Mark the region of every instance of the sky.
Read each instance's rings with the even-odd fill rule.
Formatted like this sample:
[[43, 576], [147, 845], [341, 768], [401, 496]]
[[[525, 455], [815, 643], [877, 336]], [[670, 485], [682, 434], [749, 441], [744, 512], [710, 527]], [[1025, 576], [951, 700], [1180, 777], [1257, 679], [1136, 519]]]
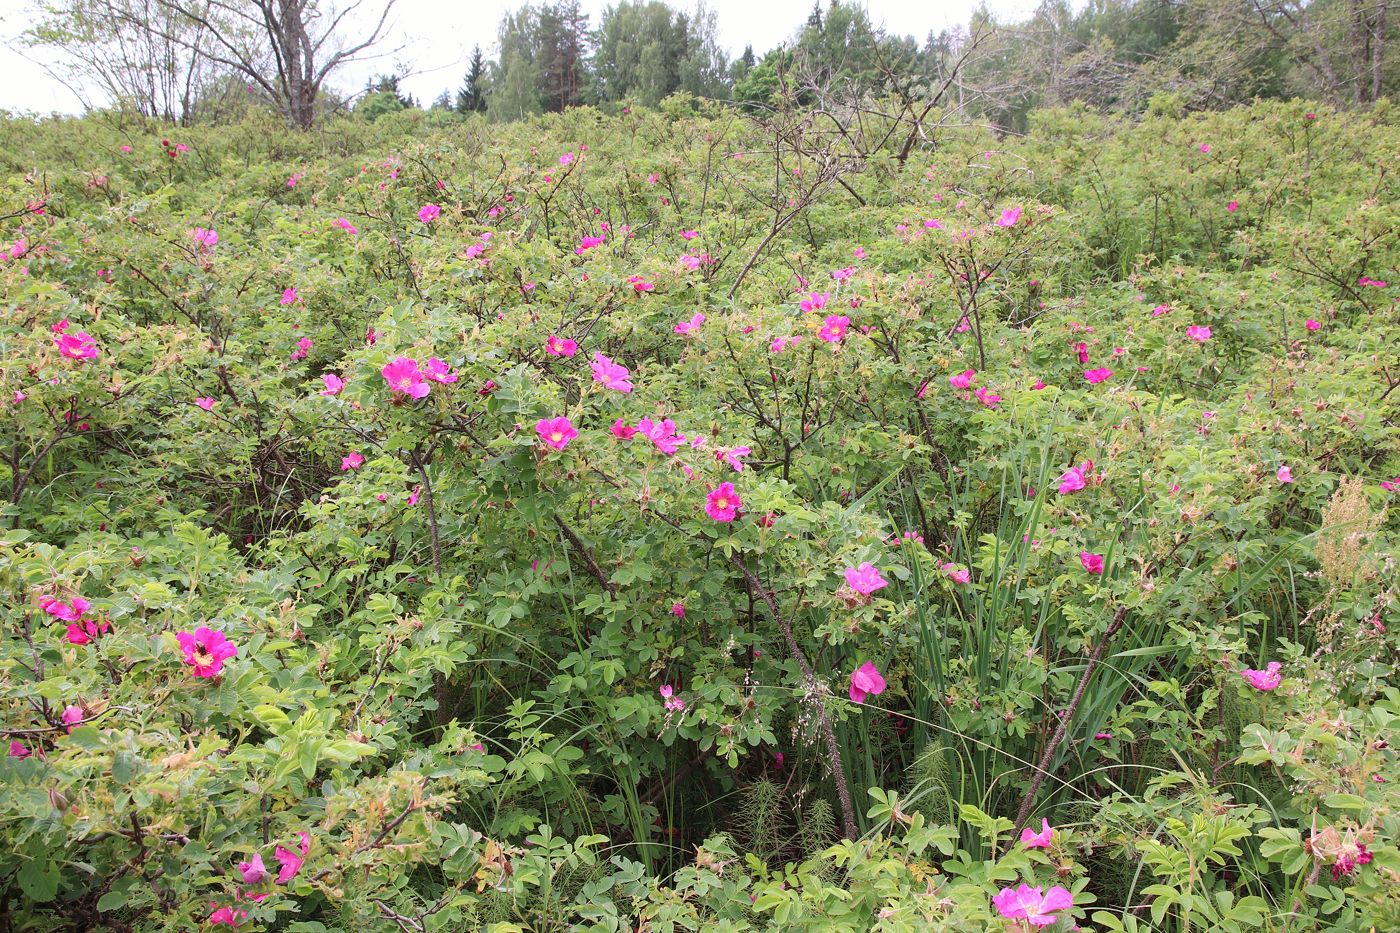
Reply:
[[[361, 88], [372, 73], [402, 71], [405, 63], [413, 72], [400, 86], [427, 105], [444, 89], [459, 87], [472, 47], [478, 43], [490, 59], [493, 55], [497, 27], [505, 11], [522, 5], [521, 0], [398, 0], [392, 15], [392, 28], [386, 48], [402, 47], [396, 55], [351, 65], [331, 82], [344, 90]], [[32, 22], [28, 0], [0, 0], [0, 109], [21, 112], [80, 113], [84, 105], [77, 94], [49, 76], [38, 61], [47, 53], [43, 50], [23, 48], [13, 40]], [[734, 58], [750, 43], [758, 55], [790, 38], [812, 10], [812, 0], [707, 0], [706, 6], [717, 13], [721, 42]], [[928, 32], [966, 23], [980, 0], [871, 0], [865, 4], [871, 20], [893, 32], [913, 35], [921, 41]], [[1034, 10], [1038, 0], [987, 0], [986, 5], [1001, 19], [1024, 19]], [[601, 11], [614, 0], [583, 0], [582, 6], [596, 26]], [[690, 8], [685, 0], [673, 0], [671, 6]], [[375, 6], [380, 0], [365, 0], [365, 7]]]

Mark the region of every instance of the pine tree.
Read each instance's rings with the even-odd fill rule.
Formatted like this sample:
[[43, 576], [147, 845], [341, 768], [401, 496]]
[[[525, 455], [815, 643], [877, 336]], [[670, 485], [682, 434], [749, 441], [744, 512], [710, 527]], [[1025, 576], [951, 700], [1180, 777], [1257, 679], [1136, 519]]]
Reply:
[[484, 85], [486, 73], [485, 62], [479, 45], [473, 47], [472, 55], [462, 88], [457, 91], [455, 110], [462, 114], [485, 111], [486, 107], [486, 97]]

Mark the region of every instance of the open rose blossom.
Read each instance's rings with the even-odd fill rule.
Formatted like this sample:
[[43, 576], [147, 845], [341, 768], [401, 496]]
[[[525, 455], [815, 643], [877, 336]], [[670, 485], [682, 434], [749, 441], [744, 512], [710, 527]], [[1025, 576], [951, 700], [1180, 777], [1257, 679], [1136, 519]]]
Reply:
[[417, 362], [410, 358], [401, 356], [382, 367], [381, 374], [387, 383], [395, 399], [407, 398], [420, 399], [429, 394], [430, 389], [425, 374], [420, 370]]
[[728, 481], [720, 484], [707, 495], [705, 509], [707, 515], [716, 522], [732, 522], [737, 516], [742, 504], [733, 484]]
[[626, 367], [616, 363], [611, 359], [600, 352], [595, 352], [590, 365], [594, 381], [600, 383], [606, 388], [626, 394], [632, 392], [633, 388], [630, 378], [630, 372]]
[[1098, 384], [1108, 380], [1113, 375], [1113, 371], [1108, 368], [1098, 368], [1089, 370], [1083, 373], [1084, 379], [1091, 384]]
[[1042, 828], [1038, 834], [1028, 827], [1023, 829], [1020, 836], [1020, 842], [1028, 848], [1051, 848], [1054, 832], [1047, 819], [1042, 819]]
[[1024, 920], [1035, 926], [1050, 926], [1059, 919], [1053, 913], [1072, 907], [1073, 899], [1069, 891], [1059, 886], [1053, 887], [1043, 895], [1040, 887], [1031, 887], [1022, 882], [1019, 887], [1002, 889], [991, 901], [1003, 918]]
[[1087, 572], [1098, 575], [1103, 573], [1104, 569], [1104, 556], [1100, 554], [1096, 554], [1085, 551], [1081, 551], [1079, 556], [1082, 565]]
[[213, 678], [220, 675], [225, 661], [237, 654], [237, 649], [222, 632], [201, 626], [193, 632], [180, 632], [175, 635], [184, 656], [184, 661], [192, 667], [194, 676], [201, 678]]
[[559, 416], [552, 418], [539, 420], [536, 425], [536, 432], [546, 445], [555, 450], [563, 450], [571, 440], [578, 436], [578, 432], [568, 417], [564, 416]]
[[80, 331], [72, 334], [60, 333], [55, 335], [54, 341], [61, 355], [68, 358], [81, 360], [97, 358], [98, 351], [95, 339], [85, 332]]
[[1267, 664], [1265, 670], [1244, 669], [1239, 674], [1256, 689], [1265, 692], [1275, 690], [1281, 683], [1281, 662], [1274, 661]]
[[858, 593], [867, 596], [880, 589], [886, 587], [888, 583], [871, 563], [865, 562], [856, 567], [849, 567], [845, 569], [844, 574], [847, 584]]
[[864, 703], [868, 696], [881, 694], [886, 688], [886, 682], [880, 672], [872, 662], [866, 661], [853, 671], [850, 678], [849, 695], [852, 701], [858, 703]]
[[546, 342], [546, 353], [552, 356], [573, 357], [577, 351], [577, 344], [574, 340], [551, 335]]

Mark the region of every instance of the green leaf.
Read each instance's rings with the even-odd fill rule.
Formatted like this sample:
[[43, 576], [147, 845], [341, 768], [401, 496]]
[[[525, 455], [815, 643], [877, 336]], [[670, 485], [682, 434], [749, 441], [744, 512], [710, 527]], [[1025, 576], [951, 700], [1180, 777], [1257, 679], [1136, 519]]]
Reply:
[[34, 859], [25, 863], [19, 870], [18, 879], [22, 891], [33, 901], [42, 903], [52, 900], [57, 894], [60, 876], [57, 865], [51, 861]]

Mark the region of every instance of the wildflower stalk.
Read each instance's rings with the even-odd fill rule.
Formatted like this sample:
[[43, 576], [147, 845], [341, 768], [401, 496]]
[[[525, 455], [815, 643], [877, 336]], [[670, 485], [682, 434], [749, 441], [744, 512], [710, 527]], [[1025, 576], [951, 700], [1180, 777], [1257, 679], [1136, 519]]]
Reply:
[[[802, 670], [805, 692], [809, 697], [816, 696], [817, 683], [813, 668], [797, 640], [789, 622], [782, 613], [773, 595], [739, 557], [731, 554], [731, 561], [744, 577], [749, 589], [765, 603], [782, 633], [789, 652]], [[853, 807], [840, 748], [823, 704], [818, 701], [815, 705], [819, 725], [825, 740], [842, 810], [844, 834], [845, 838], [852, 841], [858, 836]]]
[[413, 464], [417, 470], [422, 483], [429, 523], [432, 559], [435, 578], [440, 578], [442, 574], [441, 544], [432, 485], [427, 473], [425, 463], [418, 450], [415, 450], [412, 455]]
[[1017, 837], [1026, 825], [1038, 791], [1048, 773], [1056, 752], [1065, 739], [1070, 724], [1103, 653], [1124, 623], [1128, 610], [1127, 606], [1120, 606], [1108, 628], [1090, 653], [1085, 668], [1067, 709], [1043, 754], [1016, 817], [1012, 838]]

